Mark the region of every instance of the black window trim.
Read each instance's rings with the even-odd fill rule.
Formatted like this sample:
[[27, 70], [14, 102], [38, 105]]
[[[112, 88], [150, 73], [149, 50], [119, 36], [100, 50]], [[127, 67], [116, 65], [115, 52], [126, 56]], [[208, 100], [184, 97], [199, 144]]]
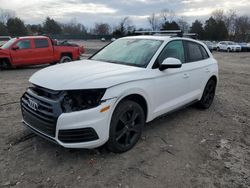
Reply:
[[204, 47], [204, 45], [203, 47], [200, 43], [199, 47], [202, 52], [202, 50], [203, 48], [203, 50], [206, 54], [206, 56], [205, 58], [203, 53], [202, 53], [203, 59], [204, 60], [211, 58], [210, 57], [207, 51]]
[[159, 68], [158, 61], [159, 56], [163, 53], [164, 50], [167, 46], [168, 45], [172, 42], [179, 41], [181, 41], [183, 46], [184, 54], [184, 62], [181, 64], [185, 64], [187, 60], [187, 54], [185, 49], [184, 40], [182, 39], [177, 39], [169, 41], [165, 46], [164, 46], [159, 54], [156, 59], [153, 65], [152, 64], [152, 69], [158, 69]]

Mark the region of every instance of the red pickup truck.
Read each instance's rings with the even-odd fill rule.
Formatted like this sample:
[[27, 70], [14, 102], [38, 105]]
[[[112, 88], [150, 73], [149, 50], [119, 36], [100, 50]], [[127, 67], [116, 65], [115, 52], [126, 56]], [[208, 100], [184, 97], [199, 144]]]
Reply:
[[76, 45], [61, 45], [55, 44], [50, 38], [43, 36], [31, 36], [27, 37], [22, 37], [14, 38], [10, 40], [2, 46], [0, 48], [0, 69], [6, 69], [4, 68], [23, 66], [29, 65], [48, 64], [62, 63], [80, 59], [80, 55], [84, 52], [84, 48]]

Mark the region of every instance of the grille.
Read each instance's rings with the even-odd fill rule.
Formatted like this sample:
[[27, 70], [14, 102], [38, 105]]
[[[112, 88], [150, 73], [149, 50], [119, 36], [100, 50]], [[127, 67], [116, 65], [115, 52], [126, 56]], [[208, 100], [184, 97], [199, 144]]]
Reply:
[[60, 103], [59, 99], [55, 100], [56, 97], [50, 91], [51, 90], [45, 91], [47, 90], [43, 89], [42, 94], [36, 92], [36, 91], [33, 86], [33, 88], [29, 88], [24, 94], [21, 99], [21, 105], [23, 117], [24, 121], [27, 123], [33, 128], [43, 133], [52, 137], [55, 137], [56, 126], [57, 120], [61, 112], [60, 111]]
[[59, 130], [59, 132], [58, 139], [63, 142], [66, 143], [74, 143], [85, 142], [97, 140], [99, 138], [97, 134], [93, 128], [84, 128], [80, 129], [75, 129], [63, 130]]

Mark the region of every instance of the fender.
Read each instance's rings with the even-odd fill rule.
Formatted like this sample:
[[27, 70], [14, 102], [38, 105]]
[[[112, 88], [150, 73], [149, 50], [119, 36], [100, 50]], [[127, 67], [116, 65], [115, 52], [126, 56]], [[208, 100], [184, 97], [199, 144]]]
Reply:
[[[114, 110], [119, 103], [119, 102], [125, 98], [130, 95], [136, 94], [141, 96], [145, 99], [147, 106], [147, 111], [146, 118], [147, 116], [146, 122], [148, 122], [152, 120], [153, 119], [152, 114], [152, 104], [149, 102], [152, 101], [152, 100], [143, 87], [138, 87], [139, 85], [143, 85], [141, 82], [141, 84], [135, 81], [136, 82], [132, 82], [118, 85], [107, 89], [107, 90], [104, 96], [103, 95], [103, 100], [107, 100], [115, 98], [116, 100], [112, 108], [111, 107], [112, 112], [111, 115], [112, 115]], [[129, 89], [124, 89], [127, 88]]]

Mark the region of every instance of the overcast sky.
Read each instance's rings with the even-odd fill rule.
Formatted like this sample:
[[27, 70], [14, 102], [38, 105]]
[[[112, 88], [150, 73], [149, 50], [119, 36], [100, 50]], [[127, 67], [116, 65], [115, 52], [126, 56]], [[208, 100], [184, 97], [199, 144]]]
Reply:
[[160, 12], [161, 10], [166, 8], [171, 9], [175, 12], [177, 16], [184, 16], [188, 22], [198, 19], [202, 20], [208, 17], [214, 9], [220, 9], [227, 10], [232, 9], [236, 10], [238, 14], [250, 14], [250, 0], [94, 0], [22, 0], [0, 0], [0, 8], [12, 10], [16, 12], [16, 15], [25, 21], [25, 23], [35, 24], [40, 23], [48, 16], [49, 16], [60, 22], [66, 23], [73, 19], [89, 27], [90, 27], [96, 22], [107, 22], [114, 26], [122, 17], [129, 16], [133, 22], [138, 27], [148, 27], [147, 18], [152, 12]]

